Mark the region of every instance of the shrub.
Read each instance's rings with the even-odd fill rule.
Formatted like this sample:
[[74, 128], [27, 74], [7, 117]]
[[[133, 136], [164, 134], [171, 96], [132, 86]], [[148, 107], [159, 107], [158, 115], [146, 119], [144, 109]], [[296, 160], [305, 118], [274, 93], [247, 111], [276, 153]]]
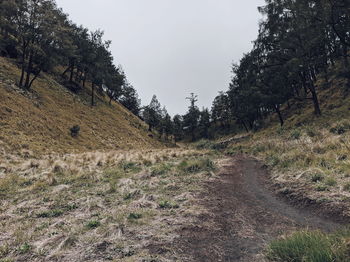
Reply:
[[70, 128], [70, 133], [72, 137], [76, 137], [78, 136], [80, 131], [80, 126], [78, 125], [76, 125]]

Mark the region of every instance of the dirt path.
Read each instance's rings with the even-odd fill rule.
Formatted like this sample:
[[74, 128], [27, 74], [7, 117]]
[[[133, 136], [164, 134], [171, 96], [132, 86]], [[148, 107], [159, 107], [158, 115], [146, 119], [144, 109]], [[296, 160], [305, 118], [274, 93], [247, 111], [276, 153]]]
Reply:
[[280, 235], [289, 231], [303, 228], [320, 229], [326, 231], [334, 231], [342, 225], [317, 215], [317, 209], [298, 209], [279, 198], [270, 190], [267, 181], [268, 175], [266, 170], [256, 160], [240, 156], [233, 159], [228, 159], [224, 165], [218, 179], [206, 185], [206, 192], [199, 196], [200, 204], [206, 208], [208, 212], [198, 218], [198, 224], [183, 228], [179, 231], [180, 237], [173, 247], [184, 256], [182, 261], [250, 261], [265, 261], [261, 253], [268, 242]]

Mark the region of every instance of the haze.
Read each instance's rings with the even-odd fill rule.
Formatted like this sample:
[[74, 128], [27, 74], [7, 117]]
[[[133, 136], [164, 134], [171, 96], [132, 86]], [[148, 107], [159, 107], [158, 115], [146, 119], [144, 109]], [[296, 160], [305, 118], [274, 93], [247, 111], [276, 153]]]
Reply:
[[258, 32], [258, 23], [261, 17], [257, 10], [258, 6], [264, 5], [264, 0], [252, 0], [246, 1], [234, 0], [75, 0], [57, 0], [58, 4], [70, 17], [75, 23], [83, 25], [91, 30], [100, 29], [105, 30], [105, 40], [112, 40], [111, 49], [115, 59], [115, 63], [122, 65], [129, 80], [137, 90], [144, 105], [149, 103], [153, 94], [156, 94], [161, 104], [165, 106], [172, 115], [178, 113], [182, 114], [187, 111], [188, 103], [185, 98], [192, 92], [196, 93], [199, 98], [198, 106], [210, 108], [213, 100], [219, 91], [226, 90], [231, 78], [231, 68], [232, 62], [238, 62], [244, 53], [250, 50]]

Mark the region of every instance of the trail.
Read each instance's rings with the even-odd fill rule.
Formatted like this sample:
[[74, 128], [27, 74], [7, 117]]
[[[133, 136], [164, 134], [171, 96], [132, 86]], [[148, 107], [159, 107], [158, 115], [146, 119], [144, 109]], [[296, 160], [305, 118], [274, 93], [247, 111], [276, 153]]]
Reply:
[[183, 261], [237, 261], [242, 262], [265, 261], [262, 253], [268, 242], [284, 233], [300, 229], [318, 229], [328, 232], [336, 230], [342, 225], [331, 219], [321, 217], [316, 208], [297, 208], [275, 195], [268, 185], [268, 174], [265, 168], [256, 160], [242, 156], [238, 156], [232, 159], [228, 159], [223, 166], [218, 178], [214, 181], [206, 184], [205, 190], [199, 197], [200, 204], [207, 210], [206, 214], [199, 217], [196, 225], [182, 228], [179, 233], [180, 237], [172, 247], [184, 256]]

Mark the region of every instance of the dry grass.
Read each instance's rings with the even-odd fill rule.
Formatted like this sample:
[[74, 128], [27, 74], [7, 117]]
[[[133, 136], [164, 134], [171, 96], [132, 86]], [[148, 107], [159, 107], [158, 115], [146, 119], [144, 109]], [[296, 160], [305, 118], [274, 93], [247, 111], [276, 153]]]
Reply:
[[[0, 98], [1, 102], [0, 109], [0, 148], [7, 151], [16, 152], [24, 156], [29, 155], [48, 154], [52, 152], [79, 152], [116, 149], [136, 149], [162, 147], [159, 142], [149, 137], [146, 125], [117, 102], [109, 106], [106, 98], [98, 97], [96, 106], [91, 109], [90, 104], [89, 89], [84, 90], [77, 95], [60, 85], [49, 75], [43, 74], [35, 83], [31, 92], [24, 92], [15, 86], [19, 76], [19, 70], [11, 61], [0, 57]], [[81, 127], [80, 135], [76, 138], [71, 137], [69, 129], [76, 124]]]
[[319, 117], [313, 116], [313, 108], [311, 104], [303, 108], [299, 104], [295, 104], [289, 112], [289, 116], [283, 129], [278, 124], [274, 116], [266, 128], [251, 135], [248, 139], [230, 145], [226, 152], [233, 154], [240, 153], [246, 153], [256, 156], [271, 167], [273, 180], [281, 189], [281, 193], [292, 193], [315, 201], [330, 206], [335, 203], [345, 206], [342, 214], [350, 217], [350, 117], [349, 113], [350, 101], [343, 81], [334, 76], [331, 80], [332, 88], [320, 90], [320, 99], [323, 111], [323, 115]]
[[[40, 160], [34, 159], [10, 161], [5, 164], [7, 171], [2, 174], [0, 180], [0, 261], [142, 261], [167, 261], [176, 259], [176, 255], [169, 250], [155, 257], [150, 255], [147, 248], [152, 243], [170, 243], [176, 236], [176, 229], [193, 222], [194, 215], [201, 211], [194, 203], [194, 196], [200, 189], [202, 183], [212, 177], [213, 163], [207, 159], [208, 151], [167, 149], [161, 150], [99, 152], [50, 156], [44, 156]], [[184, 169], [184, 159], [187, 166], [196, 165], [196, 171]]]

